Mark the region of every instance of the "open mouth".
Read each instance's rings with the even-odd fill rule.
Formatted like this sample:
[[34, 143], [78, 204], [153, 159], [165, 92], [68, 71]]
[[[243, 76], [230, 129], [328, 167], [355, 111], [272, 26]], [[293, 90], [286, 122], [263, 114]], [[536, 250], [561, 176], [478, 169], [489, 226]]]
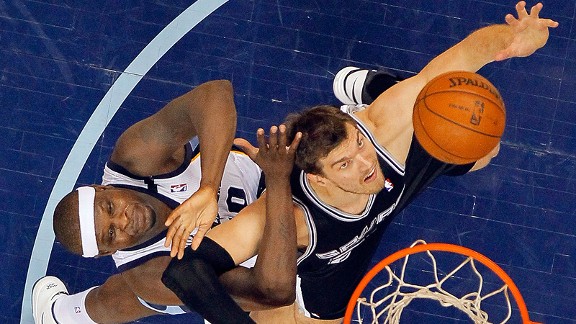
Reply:
[[373, 181], [376, 177], [376, 169], [377, 168], [373, 167], [369, 174], [364, 178], [364, 182], [369, 182]]

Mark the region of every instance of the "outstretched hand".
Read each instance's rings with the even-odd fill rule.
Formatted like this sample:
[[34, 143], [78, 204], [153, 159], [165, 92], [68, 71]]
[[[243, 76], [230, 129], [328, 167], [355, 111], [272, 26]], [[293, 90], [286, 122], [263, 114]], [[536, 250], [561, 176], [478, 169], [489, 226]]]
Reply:
[[251, 159], [260, 166], [268, 179], [284, 178], [288, 178], [293, 167], [295, 153], [301, 139], [302, 135], [299, 131], [290, 145], [287, 147], [287, 137], [285, 125], [275, 126], [271, 127], [268, 141], [267, 142], [264, 130], [260, 128], [257, 132], [258, 149], [251, 145], [247, 140], [239, 138], [234, 140], [234, 144], [242, 148]]
[[212, 226], [218, 212], [217, 195], [211, 187], [200, 187], [196, 192], [173, 211], [168, 217], [165, 223], [169, 228], [166, 237], [165, 247], [171, 246], [171, 257], [177, 256], [179, 260], [183, 257], [188, 238], [193, 230], [197, 228], [198, 230], [193, 239], [191, 246], [192, 249], [196, 249], [206, 233]]
[[559, 24], [555, 20], [540, 18], [539, 14], [543, 7], [542, 3], [538, 3], [531, 8], [529, 15], [526, 9], [526, 1], [521, 1], [516, 4], [516, 8], [518, 19], [511, 14], [506, 15], [505, 20], [508, 25], [512, 28], [514, 35], [512, 42], [507, 48], [497, 53], [494, 59], [499, 61], [513, 57], [527, 57], [546, 44], [549, 36], [549, 32], [548, 28], [556, 28]]

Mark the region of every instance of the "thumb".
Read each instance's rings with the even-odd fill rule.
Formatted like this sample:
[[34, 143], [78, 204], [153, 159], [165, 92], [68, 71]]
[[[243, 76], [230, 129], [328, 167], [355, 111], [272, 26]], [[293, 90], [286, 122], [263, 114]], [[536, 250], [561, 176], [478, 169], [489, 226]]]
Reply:
[[179, 211], [178, 213], [178, 208], [176, 208], [169, 214], [165, 222], [165, 226], [170, 226], [177, 217], [178, 219]]

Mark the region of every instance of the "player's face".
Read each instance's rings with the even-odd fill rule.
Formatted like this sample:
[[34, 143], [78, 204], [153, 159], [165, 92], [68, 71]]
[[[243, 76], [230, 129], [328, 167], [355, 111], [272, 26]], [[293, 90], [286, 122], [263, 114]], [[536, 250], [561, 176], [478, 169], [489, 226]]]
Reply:
[[132, 190], [121, 189], [108, 186], [100, 186], [96, 188], [95, 205], [95, 222], [96, 236], [99, 249], [102, 253], [112, 253], [120, 249], [131, 247], [144, 242], [159, 233], [157, 218], [156, 206], [144, 195]]
[[325, 178], [343, 191], [362, 194], [370, 194], [377, 193], [383, 189], [384, 185], [384, 176], [381, 171], [374, 146], [357, 128], [349, 124], [347, 126], [347, 138], [324, 158], [320, 160]]

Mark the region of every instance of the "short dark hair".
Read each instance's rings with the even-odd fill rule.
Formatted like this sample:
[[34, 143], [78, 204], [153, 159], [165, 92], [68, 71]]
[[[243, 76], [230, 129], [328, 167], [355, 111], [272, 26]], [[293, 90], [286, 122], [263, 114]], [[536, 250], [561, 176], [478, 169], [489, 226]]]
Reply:
[[326, 105], [319, 105], [304, 110], [300, 112], [290, 114], [286, 117], [285, 124], [288, 131], [288, 140], [292, 141], [297, 132], [302, 132], [302, 137], [296, 153], [295, 161], [295, 165], [307, 173], [322, 175], [322, 165], [320, 165], [319, 160], [325, 157], [335, 148], [347, 138], [346, 124], [356, 125], [356, 121], [350, 116], [334, 106]]
[[78, 210], [78, 192], [74, 190], [61, 199], [54, 210], [53, 221], [53, 229], [55, 234], [56, 240], [60, 242], [66, 249], [75, 254], [82, 255], [82, 246]]

